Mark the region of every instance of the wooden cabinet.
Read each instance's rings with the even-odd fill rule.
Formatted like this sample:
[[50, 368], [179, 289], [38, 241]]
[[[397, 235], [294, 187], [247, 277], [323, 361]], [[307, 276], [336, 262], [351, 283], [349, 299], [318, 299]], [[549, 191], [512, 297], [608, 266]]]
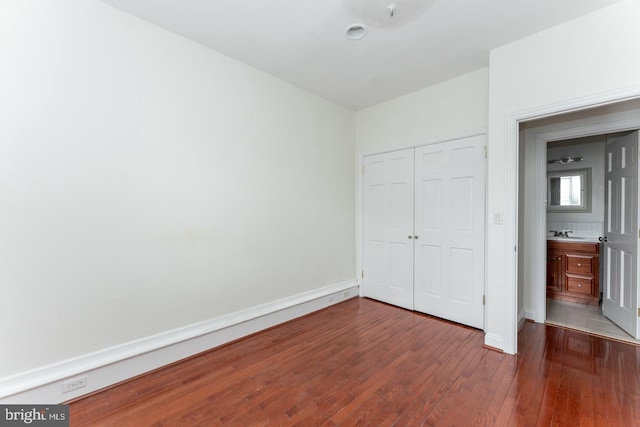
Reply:
[[594, 243], [547, 240], [547, 297], [597, 306], [599, 302], [599, 243]]

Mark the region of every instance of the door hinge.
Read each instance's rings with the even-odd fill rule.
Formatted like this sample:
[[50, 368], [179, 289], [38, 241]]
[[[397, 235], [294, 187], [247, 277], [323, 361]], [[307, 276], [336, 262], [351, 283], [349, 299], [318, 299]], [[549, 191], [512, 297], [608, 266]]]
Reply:
[[640, 306], [638, 309], [638, 317], [640, 317]]
[[487, 147], [485, 146], [483, 146], [483, 154], [484, 158], [487, 158]]
[[486, 298], [484, 294], [482, 300], [483, 305], [487, 304], [486, 303]]
[[361, 277], [364, 278], [364, 270], [362, 270], [361, 273]]

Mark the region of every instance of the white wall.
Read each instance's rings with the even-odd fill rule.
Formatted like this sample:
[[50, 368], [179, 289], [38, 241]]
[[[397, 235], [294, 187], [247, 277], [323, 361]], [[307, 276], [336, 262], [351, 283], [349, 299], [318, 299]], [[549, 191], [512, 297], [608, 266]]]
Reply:
[[565, 105], [589, 103], [589, 99], [613, 99], [615, 94], [635, 91], [640, 82], [640, 51], [638, 45], [640, 34], [637, 18], [640, 14], [640, 1], [624, 0], [616, 4], [494, 50], [490, 54], [488, 201], [489, 212], [505, 212], [505, 224], [489, 224], [488, 237], [487, 283], [488, 287], [486, 331], [492, 345], [500, 346], [510, 353], [515, 350], [516, 283], [515, 268], [516, 220], [515, 215], [516, 193], [517, 131], [510, 117], [535, 116], [536, 112], [562, 111]]
[[0, 379], [141, 338], [342, 281], [354, 278], [354, 113], [190, 41], [93, 0], [1, 0], [0, 5], [0, 247], [0, 334], [3, 344], [0, 353]]
[[547, 165], [547, 172], [589, 168], [591, 171], [591, 176], [590, 195], [591, 207], [590, 212], [584, 212], [580, 213], [552, 212], [547, 212], [547, 222], [604, 222], [604, 163], [606, 135], [601, 135], [579, 139], [580, 143], [576, 140], [576, 145], [564, 146], [557, 146], [551, 145], [547, 147], [547, 159], [554, 159], [565, 156], [578, 157], [583, 157], [583, 161], [572, 163], [567, 165], [563, 165], [558, 163]]
[[486, 132], [488, 115], [488, 69], [484, 68], [389, 101], [358, 111], [356, 115], [356, 153], [360, 155], [405, 148], [417, 144], [456, 137], [462, 134], [477, 132]]

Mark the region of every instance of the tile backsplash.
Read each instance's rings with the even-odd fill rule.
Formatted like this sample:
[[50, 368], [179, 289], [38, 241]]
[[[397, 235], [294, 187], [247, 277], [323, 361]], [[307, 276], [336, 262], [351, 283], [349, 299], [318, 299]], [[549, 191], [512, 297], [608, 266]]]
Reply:
[[603, 230], [604, 224], [601, 222], [547, 222], [547, 235], [550, 234], [548, 230], [566, 231], [573, 231], [573, 237], [599, 237], [603, 235]]

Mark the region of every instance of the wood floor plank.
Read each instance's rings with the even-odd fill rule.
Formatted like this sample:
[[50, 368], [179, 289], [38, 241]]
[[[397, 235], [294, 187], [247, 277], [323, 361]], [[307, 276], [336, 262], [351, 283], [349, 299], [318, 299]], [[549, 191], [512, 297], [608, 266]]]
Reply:
[[519, 355], [510, 356], [483, 348], [483, 332], [367, 299], [355, 298], [169, 366], [71, 403], [70, 416], [72, 426], [258, 426], [262, 425], [333, 426], [369, 425], [374, 426], [470, 425], [521, 426], [601, 426], [640, 425], [640, 348], [563, 329], [526, 322], [518, 337]]

